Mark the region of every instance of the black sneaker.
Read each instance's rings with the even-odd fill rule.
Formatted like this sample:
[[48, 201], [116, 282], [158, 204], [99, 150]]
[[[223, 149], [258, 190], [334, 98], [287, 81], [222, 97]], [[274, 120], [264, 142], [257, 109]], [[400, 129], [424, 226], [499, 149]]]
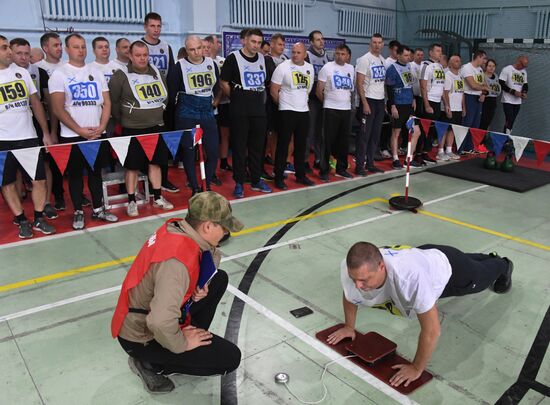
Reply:
[[167, 179], [161, 186], [161, 188], [162, 190], [170, 193], [176, 193], [180, 191], [180, 189], [169, 181]]
[[424, 162], [429, 165], [434, 164], [438, 163], [437, 162], [436, 160], [432, 158], [426, 153], [422, 153], [422, 155], [421, 157]]
[[323, 174], [319, 174], [319, 179], [320, 177], [321, 182], [325, 183], [329, 182], [329, 175], [325, 173]]
[[222, 186], [222, 183], [220, 179], [215, 175], [213, 175], [210, 181], [211, 181], [211, 183], [217, 186]]
[[57, 211], [56, 210], [51, 204], [47, 203], [48, 204], [45, 204], [43, 211], [44, 215], [49, 219], [54, 219], [58, 217]]
[[420, 168], [422, 167], [422, 163], [421, 163], [416, 160], [411, 160], [410, 165], [410, 167], [415, 168]]
[[497, 278], [493, 285], [493, 291], [498, 294], [506, 293], [511, 289], [512, 283], [512, 274], [514, 267], [513, 262], [509, 259], [506, 256], [501, 259], [506, 261], [508, 266], [506, 272]]
[[62, 198], [56, 198], [55, 201], [54, 208], [58, 211], [62, 211], [66, 209], [66, 205], [64, 199]]
[[88, 198], [83, 195], [82, 198], [82, 206], [85, 207], [91, 206], [91, 202]]
[[355, 173], [357, 176], [366, 177], [367, 175], [367, 174], [366, 170], [362, 169], [358, 170], [356, 170]]
[[277, 189], [283, 190], [287, 190], [288, 188], [284, 180], [275, 180], [275, 182], [274, 184]]
[[392, 167], [395, 169], [403, 169], [403, 166], [398, 159], [397, 159], [392, 162]]
[[12, 222], [14, 225], [19, 226], [20, 224], [20, 222], [16, 216], [14, 216]]
[[128, 363], [130, 368], [141, 380], [146, 390], [150, 393], [167, 393], [173, 391], [175, 387], [174, 383], [169, 378], [159, 374], [135, 358], [129, 357]]
[[371, 173], [384, 173], [384, 170], [380, 169], [374, 165], [372, 166], [367, 167], [367, 171]]
[[199, 193], [203, 192], [202, 188], [196, 188], [192, 190], [192, 196], [193, 196]]
[[335, 175], [338, 177], [341, 177], [349, 179], [353, 178], [353, 175], [352, 175], [348, 172], [345, 170], [338, 170], [340, 171], [336, 171]]
[[232, 166], [227, 163], [227, 161], [221, 161], [220, 164], [220, 169], [223, 170], [227, 171], [231, 171], [233, 170]]
[[304, 165], [304, 170], [306, 174], [311, 174], [312, 172], [312, 171], [311, 167], [310, 167], [308, 162], [307, 161]]
[[261, 176], [262, 179], [266, 181], [273, 181], [274, 179], [274, 177], [273, 176], [268, 174], [265, 170], [263, 170]]
[[44, 218], [37, 218], [33, 223], [33, 229], [41, 232], [46, 235], [49, 235], [55, 233], [56, 231], [55, 227], [54, 227], [47, 222]]
[[313, 186], [315, 183], [306, 176], [299, 178], [296, 179], [296, 183], [297, 182], [306, 186]]
[[28, 220], [23, 220], [19, 222], [19, 238], [24, 239], [28, 239], [33, 237], [32, 226]]

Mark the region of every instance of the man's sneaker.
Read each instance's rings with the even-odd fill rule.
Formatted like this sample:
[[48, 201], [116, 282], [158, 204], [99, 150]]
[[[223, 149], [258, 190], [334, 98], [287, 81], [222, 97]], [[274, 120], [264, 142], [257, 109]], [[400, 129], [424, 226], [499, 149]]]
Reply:
[[284, 180], [275, 180], [275, 184], [274, 182], [276, 188], [282, 190], [287, 190], [288, 188]]
[[315, 183], [306, 176], [299, 178], [296, 179], [297, 182], [306, 186], [313, 186]]
[[16, 216], [14, 216], [12, 222], [14, 225], [19, 226], [20, 222]]
[[266, 172], [265, 170], [262, 170], [261, 179], [265, 180], [266, 181], [273, 181], [274, 179], [274, 177]]
[[353, 175], [352, 175], [348, 172], [345, 170], [339, 170], [334, 174], [338, 177], [340, 177], [349, 179], [353, 178]]
[[244, 190], [242, 184], [238, 183], [236, 183], [233, 193], [233, 195], [237, 198], [243, 198], [244, 196]]
[[139, 215], [138, 206], [136, 201], [131, 201], [128, 203], [127, 210], [127, 215], [131, 217], [136, 217]]
[[364, 169], [359, 169], [361, 170], [356, 170], [355, 173], [357, 176], [366, 177], [367, 175], [367, 171]]
[[210, 181], [210, 182], [216, 186], [222, 186], [222, 181], [215, 175], [213, 175]]
[[410, 163], [410, 167], [413, 168], [420, 168], [422, 167], [422, 163], [418, 162], [420, 161], [415, 160], [411, 160]]
[[167, 200], [161, 195], [158, 199], [154, 200], [153, 205], [155, 207], [160, 208], [164, 210], [170, 210], [174, 208], [174, 205]]
[[507, 292], [511, 289], [512, 283], [512, 274], [514, 266], [512, 261], [506, 257], [503, 257], [502, 260], [506, 261], [507, 265], [507, 269], [505, 273], [498, 277], [494, 283], [493, 288], [494, 293], [502, 294]]
[[143, 363], [133, 357], [129, 357], [128, 362], [130, 368], [141, 380], [146, 390], [150, 393], [167, 393], [173, 391], [175, 387], [174, 383], [169, 378], [159, 374]]
[[169, 181], [167, 180], [161, 185], [161, 189], [164, 191], [171, 193], [176, 193], [180, 191], [180, 189]]
[[24, 239], [28, 239], [33, 237], [32, 227], [29, 221], [28, 220], [24, 220], [20, 222], [19, 223], [19, 238]]
[[442, 152], [438, 152], [436, 158], [437, 161], [449, 161], [450, 159], [447, 154], [441, 151]]
[[[288, 174], [292, 174], [296, 172], [295, 171], [294, 165], [288, 162], [287, 163], [284, 172], [284, 173]], [[309, 168], [309, 165], [308, 166]]]
[[255, 191], [259, 191], [263, 193], [271, 193], [272, 191], [272, 189], [266, 184], [264, 180], [260, 179], [261, 180], [256, 183], [251, 185], [251, 189]]
[[85, 207], [91, 206], [91, 202], [87, 197], [83, 195], [82, 198], [82, 206]]
[[460, 156], [452, 152], [448, 153], [445, 154], [448, 156], [449, 160], [459, 160], [461, 159]]
[[45, 216], [49, 219], [54, 219], [58, 217], [57, 211], [56, 210], [51, 204], [47, 203], [48, 204], [45, 204], [43, 212]]
[[76, 210], [74, 213], [72, 227], [76, 230], [80, 230], [84, 228], [85, 224], [84, 218], [84, 214], [82, 210]]
[[33, 223], [33, 229], [41, 232], [46, 235], [49, 235], [55, 233], [56, 231], [55, 227], [54, 227], [47, 222], [44, 218], [37, 218]]
[[329, 182], [329, 176], [326, 172], [325, 174], [319, 174], [320, 181], [324, 183]]
[[393, 159], [392, 166], [395, 169], [403, 169], [403, 166], [398, 159], [394, 160]]
[[372, 166], [367, 167], [367, 171], [373, 173], [384, 173], [384, 170], [380, 169], [374, 165]]
[[432, 164], [436, 164], [437, 162], [436, 160], [432, 158], [426, 153], [422, 153], [421, 157], [424, 162], [429, 165]]
[[92, 219], [97, 220], [101, 220], [107, 222], [116, 222], [118, 221], [118, 217], [106, 210], [105, 210], [104, 206], [93, 210], [92, 215]]
[[392, 157], [392, 156], [388, 150], [382, 150], [381, 153], [381, 157], [384, 159], [388, 159]]
[[62, 211], [66, 209], [66, 205], [65, 202], [63, 198], [59, 198], [58, 200], [57, 197], [55, 201], [54, 208], [58, 211]]

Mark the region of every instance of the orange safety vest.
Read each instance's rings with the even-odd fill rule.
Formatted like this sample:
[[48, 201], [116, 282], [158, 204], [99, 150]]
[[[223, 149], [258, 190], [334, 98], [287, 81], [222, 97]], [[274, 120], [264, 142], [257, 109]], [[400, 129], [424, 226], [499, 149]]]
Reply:
[[[182, 302], [182, 308], [192, 295], [197, 285], [200, 271], [200, 262], [201, 250], [198, 243], [185, 234], [168, 232], [167, 228], [169, 224], [182, 219], [174, 218], [169, 220], [152, 235], [149, 239], [142, 247], [127, 274], [121, 288], [121, 292], [118, 301], [111, 323], [111, 333], [114, 339], [118, 336], [124, 320], [129, 311], [129, 291], [140, 283], [152, 264], [162, 262], [172, 258], [175, 258], [186, 266], [189, 276], [189, 285]], [[190, 324], [190, 315], [188, 312], [183, 323], [180, 319], [180, 329]]]

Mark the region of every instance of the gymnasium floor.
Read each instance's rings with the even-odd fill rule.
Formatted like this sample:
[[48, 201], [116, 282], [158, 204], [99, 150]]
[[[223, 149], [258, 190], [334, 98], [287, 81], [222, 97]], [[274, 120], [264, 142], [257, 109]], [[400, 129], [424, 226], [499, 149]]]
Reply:
[[[329, 389], [325, 404], [472, 404], [496, 402], [522, 376], [516, 390], [526, 392], [519, 404], [550, 404], [550, 399], [539, 392], [550, 392], [550, 356], [545, 355], [550, 333], [549, 293], [550, 227], [550, 185], [521, 194], [419, 171], [412, 176], [412, 194], [425, 203], [417, 214], [389, 211], [386, 200], [393, 194], [402, 194], [404, 174], [395, 172], [234, 201], [234, 214], [245, 222], [246, 228], [222, 247], [225, 257], [221, 267], [230, 274], [230, 286], [219, 307], [211, 330], [217, 334], [237, 337], [244, 358], [235, 376], [217, 377], [173, 376], [177, 390], [165, 395], [152, 396], [144, 390], [139, 379], [129, 370], [125, 353], [110, 336], [110, 320], [124, 274], [143, 242], [167, 218], [158, 215], [27, 241], [0, 245], [0, 370], [1, 404], [257, 404], [298, 404], [283, 386], [274, 384], [273, 375], [281, 370], [290, 374], [290, 388], [307, 402], [319, 399], [323, 391], [319, 380], [325, 364], [336, 357], [315, 340], [315, 333], [343, 320], [338, 265], [354, 241], [367, 240], [379, 245], [437, 243], [453, 245], [465, 251], [488, 252], [495, 251], [515, 262], [513, 290], [504, 296], [488, 291], [472, 296], [444, 299], [438, 303], [443, 332], [429, 368], [436, 378], [406, 398], [343, 360], [330, 366], [324, 381]], [[409, 360], [414, 356], [419, 328], [417, 321], [404, 319], [376, 309], [359, 310], [357, 330], [376, 331], [398, 343], [398, 352]], [[288, 311], [308, 305], [315, 313], [296, 320]], [[180, 210], [167, 216], [185, 216]]]

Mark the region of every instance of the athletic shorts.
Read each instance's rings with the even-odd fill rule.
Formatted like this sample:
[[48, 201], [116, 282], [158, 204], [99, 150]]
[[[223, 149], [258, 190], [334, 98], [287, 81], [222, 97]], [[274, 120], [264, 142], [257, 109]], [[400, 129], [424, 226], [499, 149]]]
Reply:
[[402, 128], [406, 126], [406, 122], [408, 121], [410, 117], [414, 115], [414, 111], [412, 107], [412, 105], [396, 105], [397, 111], [398, 109], [399, 119], [394, 119], [390, 114], [392, 128]]
[[[160, 136], [151, 161], [149, 161], [139, 141], [134, 136], [130, 141], [128, 152], [125, 162], [121, 162], [124, 168], [131, 170], [140, 170], [147, 172], [148, 164], [162, 165], [166, 165], [171, 157], [170, 152]], [[124, 136], [162, 132], [162, 127], [152, 127], [154, 128], [136, 129], [123, 128], [122, 132]]]
[[[8, 152], [5, 161], [2, 186], [8, 185], [16, 181], [16, 176], [18, 169], [28, 180], [32, 180], [32, 179], [12, 153]], [[0, 151], [8, 151], [39, 146], [39, 142], [38, 138], [30, 138], [32, 139], [9, 141], [0, 141]], [[44, 180], [45, 176], [44, 157], [45, 153], [43, 147], [38, 154], [38, 160], [36, 168], [35, 179], [37, 181]]]
[[224, 103], [226, 104], [222, 104], [218, 105], [218, 113], [216, 116], [217, 123], [218, 127], [225, 127], [229, 128], [230, 126], [230, 112], [229, 114], [230, 103]]
[[452, 117], [450, 118], [449, 119], [445, 113], [444, 117], [445, 118], [441, 120], [444, 122], [447, 122], [451, 124], [460, 125], [461, 125], [463, 117], [462, 116], [462, 111], [452, 111]]

